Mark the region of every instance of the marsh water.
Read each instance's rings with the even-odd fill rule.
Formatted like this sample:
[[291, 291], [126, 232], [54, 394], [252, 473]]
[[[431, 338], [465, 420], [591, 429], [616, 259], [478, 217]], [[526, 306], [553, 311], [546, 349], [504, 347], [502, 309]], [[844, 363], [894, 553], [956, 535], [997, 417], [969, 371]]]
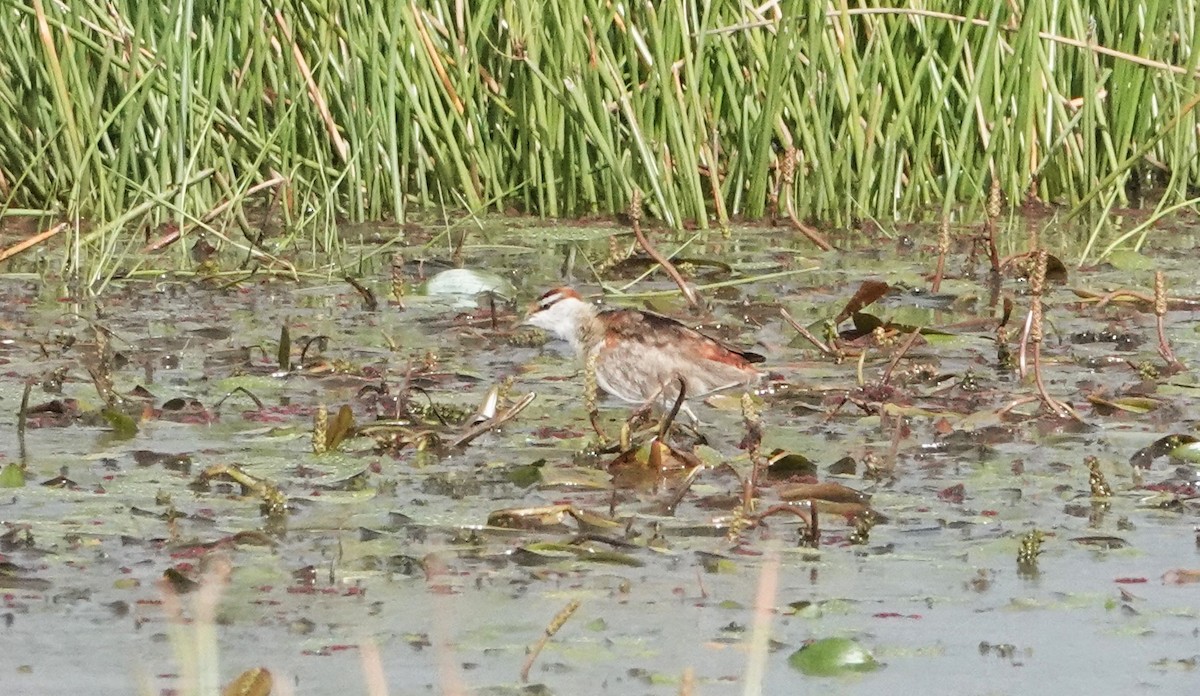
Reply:
[[[352, 275], [380, 301], [372, 310], [338, 272], [327, 277], [163, 275], [114, 283], [99, 300], [75, 299], [61, 282], [18, 265], [0, 280], [0, 452], [10, 471], [0, 492], [1, 681], [4, 693], [182, 693], [260, 666], [271, 671], [276, 694], [387, 693], [720, 694], [764, 692], [984, 694], [1194, 692], [1200, 658], [1200, 580], [1195, 471], [1179, 449], [1144, 450], [1164, 436], [1195, 434], [1200, 388], [1193, 372], [1164, 369], [1151, 307], [1104, 293], [1123, 287], [1152, 296], [1154, 270], [1164, 271], [1172, 303], [1164, 321], [1171, 347], [1182, 364], [1200, 368], [1194, 226], [1155, 231], [1143, 249], [1077, 268], [1083, 232], [1037, 218], [1000, 237], [1003, 255], [1025, 251], [1028, 225], [1067, 267], [1047, 286], [1041, 367], [1047, 391], [1079, 415], [1060, 419], [1038, 400], [1035, 385], [997, 359], [996, 328], [1010, 299], [1008, 343], [1015, 354], [1030, 298], [1017, 261], [991, 286], [986, 255], [958, 229], [940, 290], [931, 294], [937, 226], [835, 234], [838, 251], [822, 253], [788, 231], [760, 228], [654, 236], [664, 251], [677, 254], [708, 307], [695, 313], [649, 263], [612, 254], [632, 247], [626, 229], [608, 223], [570, 229], [512, 220], [489, 220], [455, 245], [417, 228], [377, 231], [348, 253]], [[598, 295], [603, 280], [609, 305], [651, 307], [768, 356], [760, 411], [763, 457], [797, 466], [760, 479], [755, 512], [790, 503], [803, 483], [841, 484], [852, 498], [822, 501], [817, 548], [801, 544], [801, 515], [756, 518], [742, 504], [751, 460], [738, 395], [698, 406], [699, 432], [674, 436], [682, 464], [664, 471], [601, 448], [585, 413], [582, 370], [565, 348], [515, 327], [529, 300], [564, 282]], [[780, 308], [818, 335], [869, 279], [889, 284], [885, 296], [861, 310], [885, 322], [873, 335], [844, 337], [841, 358], [823, 354], [781, 319]], [[821, 677], [796, 669], [789, 658], [809, 641], [850, 637], [879, 661], [875, 671]], [[324, 405], [331, 421], [348, 404], [358, 428], [329, 452], [313, 453], [313, 415]], [[502, 411], [531, 393], [534, 400], [511, 420], [455, 446], [494, 386]], [[283, 493], [286, 513], [264, 514], [263, 497], [209, 471], [225, 466]], [[107, 374], [129, 420], [104, 416], [95, 371]], [[527, 652], [573, 601], [579, 605], [545, 643], [522, 682]], [[629, 407], [603, 400], [600, 421], [614, 440]], [[213, 623], [201, 620], [214, 564], [224, 568]], [[888, 365], [916, 326], [926, 328], [889, 374]], [[1044, 534], [1032, 560], [1017, 561], [1034, 530]], [[17, 423], [25, 384], [32, 384], [21, 443]], [[1099, 497], [1088, 480], [1098, 472], [1113, 494]], [[291, 345], [284, 365], [278, 349], [285, 324]], [[364, 427], [382, 419], [390, 423], [386, 438]], [[868, 509], [875, 524], [867, 531], [854, 526]]]

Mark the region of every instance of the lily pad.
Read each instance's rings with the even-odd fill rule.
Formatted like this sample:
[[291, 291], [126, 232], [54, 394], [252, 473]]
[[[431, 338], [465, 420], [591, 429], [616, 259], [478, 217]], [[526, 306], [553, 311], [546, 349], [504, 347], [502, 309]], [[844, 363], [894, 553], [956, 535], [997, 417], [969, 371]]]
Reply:
[[0, 470], [0, 488], [15, 488], [24, 487], [26, 482], [24, 469], [15, 463], [9, 463]]
[[462, 268], [464, 269], [449, 269], [436, 274], [425, 283], [424, 290], [425, 294], [433, 296], [452, 296], [456, 295], [473, 297], [481, 293], [491, 292], [501, 297], [508, 298], [515, 296], [515, 290], [512, 284], [498, 274], [487, 271]]
[[794, 652], [787, 661], [791, 667], [809, 676], [832, 677], [848, 674], [873, 671], [881, 666], [869, 651], [856, 641], [848, 638], [825, 638], [813, 642]]
[[1151, 270], [1157, 267], [1157, 262], [1150, 258], [1133, 250], [1127, 250], [1120, 249], [1112, 251], [1105, 259], [1105, 260], [1118, 270], [1129, 272]]

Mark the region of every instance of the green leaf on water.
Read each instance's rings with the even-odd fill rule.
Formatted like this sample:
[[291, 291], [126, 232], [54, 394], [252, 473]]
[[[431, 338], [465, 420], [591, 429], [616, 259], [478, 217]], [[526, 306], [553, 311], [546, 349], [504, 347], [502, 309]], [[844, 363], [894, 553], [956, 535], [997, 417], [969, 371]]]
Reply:
[[789, 603], [788, 606], [792, 614], [798, 617], [808, 619], [816, 619], [821, 617], [824, 613], [823, 606], [819, 603], [805, 600]]
[[1131, 250], [1118, 249], [1111, 252], [1104, 259], [1118, 270], [1128, 272], [1152, 270], [1158, 266], [1155, 261], [1144, 255], [1138, 252]]
[[798, 650], [789, 657], [788, 662], [791, 667], [809, 676], [838, 676], [849, 673], [873, 671], [880, 666], [873, 656], [856, 641], [846, 638], [827, 638], [818, 640]]
[[632, 567], [640, 567], [645, 564], [639, 559], [631, 555], [617, 551], [589, 548], [585, 548], [580, 551], [578, 555], [579, 559], [587, 562]]
[[137, 434], [138, 430], [137, 422], [129, 415], [121, 411], [110, 408], [105, 408], [100, 411], [102, 416], [112, 429], [114, 436], [118, 439], [131, 439]]
[[26, 482], [24, 471], [21, 466], [15, 463], [9, 463], [0, 470], [0, 488], [17, 488], [24, 487]]
[[738, 572], [738, 564], [732, 559], [714, 553], [701, 551], [696, 553], [702, 568], [708, 573], [718, 574], [727, 573], [734, 573]]
[[505, 472], [505, 478], [511, 483], [522, 488], [526, 488], [541, 482], [543, 479], [542, 474], [542, 470], [546, 462], [545, 459], [540, 459], [530, 464], [515, 466]]
[[1200, 462], [1200, 442], [1186, 442], [1170, 450], [1169, 456], [1178, 459], [1195, 463]]

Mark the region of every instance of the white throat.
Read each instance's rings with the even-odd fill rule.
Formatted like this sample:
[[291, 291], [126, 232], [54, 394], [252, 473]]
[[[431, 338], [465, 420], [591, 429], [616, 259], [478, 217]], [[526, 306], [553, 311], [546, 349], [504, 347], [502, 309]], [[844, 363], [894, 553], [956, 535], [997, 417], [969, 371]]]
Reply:
[[596, 317], [598, 312], [595, 306], [571, 295], [555, 294], [542, 299], [540, 308], [529, 315], [524, 323], [541, 328], [568, 342], [577, 354], [582, 356], [585, 349], [584, 343], [584, 330]]

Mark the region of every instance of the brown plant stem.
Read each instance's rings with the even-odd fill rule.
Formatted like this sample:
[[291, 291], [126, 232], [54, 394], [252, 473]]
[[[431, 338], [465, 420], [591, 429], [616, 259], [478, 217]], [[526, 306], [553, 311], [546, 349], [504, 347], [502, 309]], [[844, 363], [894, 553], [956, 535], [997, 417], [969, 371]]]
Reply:
[[1032, 342], [1032, 371], [1038, 395], [1043, 405], [1060, 417], [1072, 417], [1078, 420], [1079, 416], [1066, 404], [1056, 399], [1047, 391], [1042, 377], [1040, 353], [1041, 337], [1041, 311], [1034, 311], [1033, 322], [1036, 328]]
[[755, 521], [760, 522], [768, 517], [780, 514], [789, 514], [800, 518], [806, 525], [806, 530], [801, 540], [801, 545], [811, 548], [818, 548], [820, 539], [820, 533], [817, 508], [811, 499], [798, 502], [807, 503], [806, 508], [791, 504], [778, 504], [770, 507], [755, 517]]
[[988, 254], [991, 265], [992, 274], [998, 274], [1002, 268], [996, 242], [996, 236], [1000, 211], [1000, 188], [999, 179], [995, 177], [993, 173], [987, 208], [987, 216], [986, 225]]
[[666, 504], [665, 508], [667, 515], [674, 515], [676, 509], [683, 498], [690, 489], [699, 473], [704, 467], [697, 466], [691, 468], [677, 489], [672, 495], [671, 500]]
[[651, 243], [641, 229], [641, 191], [635, 190], [631, 201], [630, 212], [634, 234], [640, 246], [667, 274], [678, 287], [690, 305], [694, 308], [700, 308], [700, 303], [695, 291], [686, 281], [672, 262], [661, 254]]
[[1028, 373], [1028, 367], [1029, 361], [1028, 357], [1030, 336], [1033, 319], [1033, 311], [1027, 313], [1018, 344], [1019, 345], [1018, 360], [1018, 375], [1023, 380]]
[[785, 309], [781, 308], [780, 313], [782, 317], [794, 330], [820, 350], [824, 354], [832, 356], [837, 354], [836, 352], [813, 334], [805, 327], [797, 322]]
[[513, 419], [531, 403], [536, 397], [536, 393], [529, 393], [510, 408], [492, 418], [476, 424], [470, 427], [451, 443], [453, 448], [464, 446], [482, 434], [490, 431]]
[[931, 292], [936, 293], [940, 291], [940, 286], [943, 279], [945, 266], [946, 257], [948, 253], [950, 244], [949, 225], [949, 217], [943, 217], [939, 230], [938, 247], [938, 256], [934, 276], [931, 282]]
[[56, 235], [68, 226], [68, 223], [63, 222], [56, 225], [47, 230], [34, 235], [5, 249], [0, 252], [0, 263], [35, 246], [47, 240]]
[[1167, 310], [1167, 300], [1164, 275], [1161, 271], [1156, 271], [1155, 276], [1154, 299], [1154, 308], [1155, 312], [1159, 354], [1167, 364], [1169, 369], [1174, 372], [1185, 371], [1186, 367], [1176, 357], [1168, 341], [1165, 331], [1165, 318]]
[[899, 348], [886, 368], [881, 380], [882, 384], [887, 384], [890, 380], [894, 370], [900, 361], [904, 356], [912, 347], [921, 335], [922, 327], [916, 327], [910, 334], [903, 344]]
[[[904, 416], [897, 416], [894, 424], [892, 438], [890, 443], [886, 460], [887, 469], [893, 476], [897, 466], [898, 454], [901, 444], [907, 431], [905, 425]], [[887, 422], [884, 417], [885, 411], [881, 408], [881, 425]]]
[[823, 251], [832, 251], [833, 247], [816, 229], [800, 221], [795, 209], [793, 189], [795, 166], [798, 151], [794, 148], [790, 148], [785, 155], [782, 165], [782, 185], [787, 216], [793, 227], [799, 231]]
[[759, 486], [760, 477], [766, 464], [760, 450], [763, 434], [761, 416], [749, 393], [744, 393], [741, 398], [741, 407], [747, 434], [743, 441], [743, 447], [747, 450], [751, 463], [750, 475], [745, 484], [743, 491], [743, 513], [748, 516], [752, 512], [755, 497]]
[[1037, 393], [1043, 405], [1059, 417], [1075, 417], [1078, 421], [1079, 417], [1067, 404], [1054, 398], [1045, 387], [1041, 369], [1040, 347], [1043, 340], [1043, 305], [1042, 300], [1045, 287], [1048, 254], [1044, 248], [1037, 247], [1034, 239], [1034, 266], [1029, 278], [1031, 306], [1027, 322], [1029, 327], [1029, 342], [1031, 347], [1032, 369]]
[[529, 673], [538, 656], [548, 642], [580, 607], [581, 601], [577, 599], [573, 599], [561, 610], [555, 616], [546, 628], [542, 637], [532, 646], [528, 649], [526, 658], [520, 673], [520, 680], [523, 684], [529, 681]]

